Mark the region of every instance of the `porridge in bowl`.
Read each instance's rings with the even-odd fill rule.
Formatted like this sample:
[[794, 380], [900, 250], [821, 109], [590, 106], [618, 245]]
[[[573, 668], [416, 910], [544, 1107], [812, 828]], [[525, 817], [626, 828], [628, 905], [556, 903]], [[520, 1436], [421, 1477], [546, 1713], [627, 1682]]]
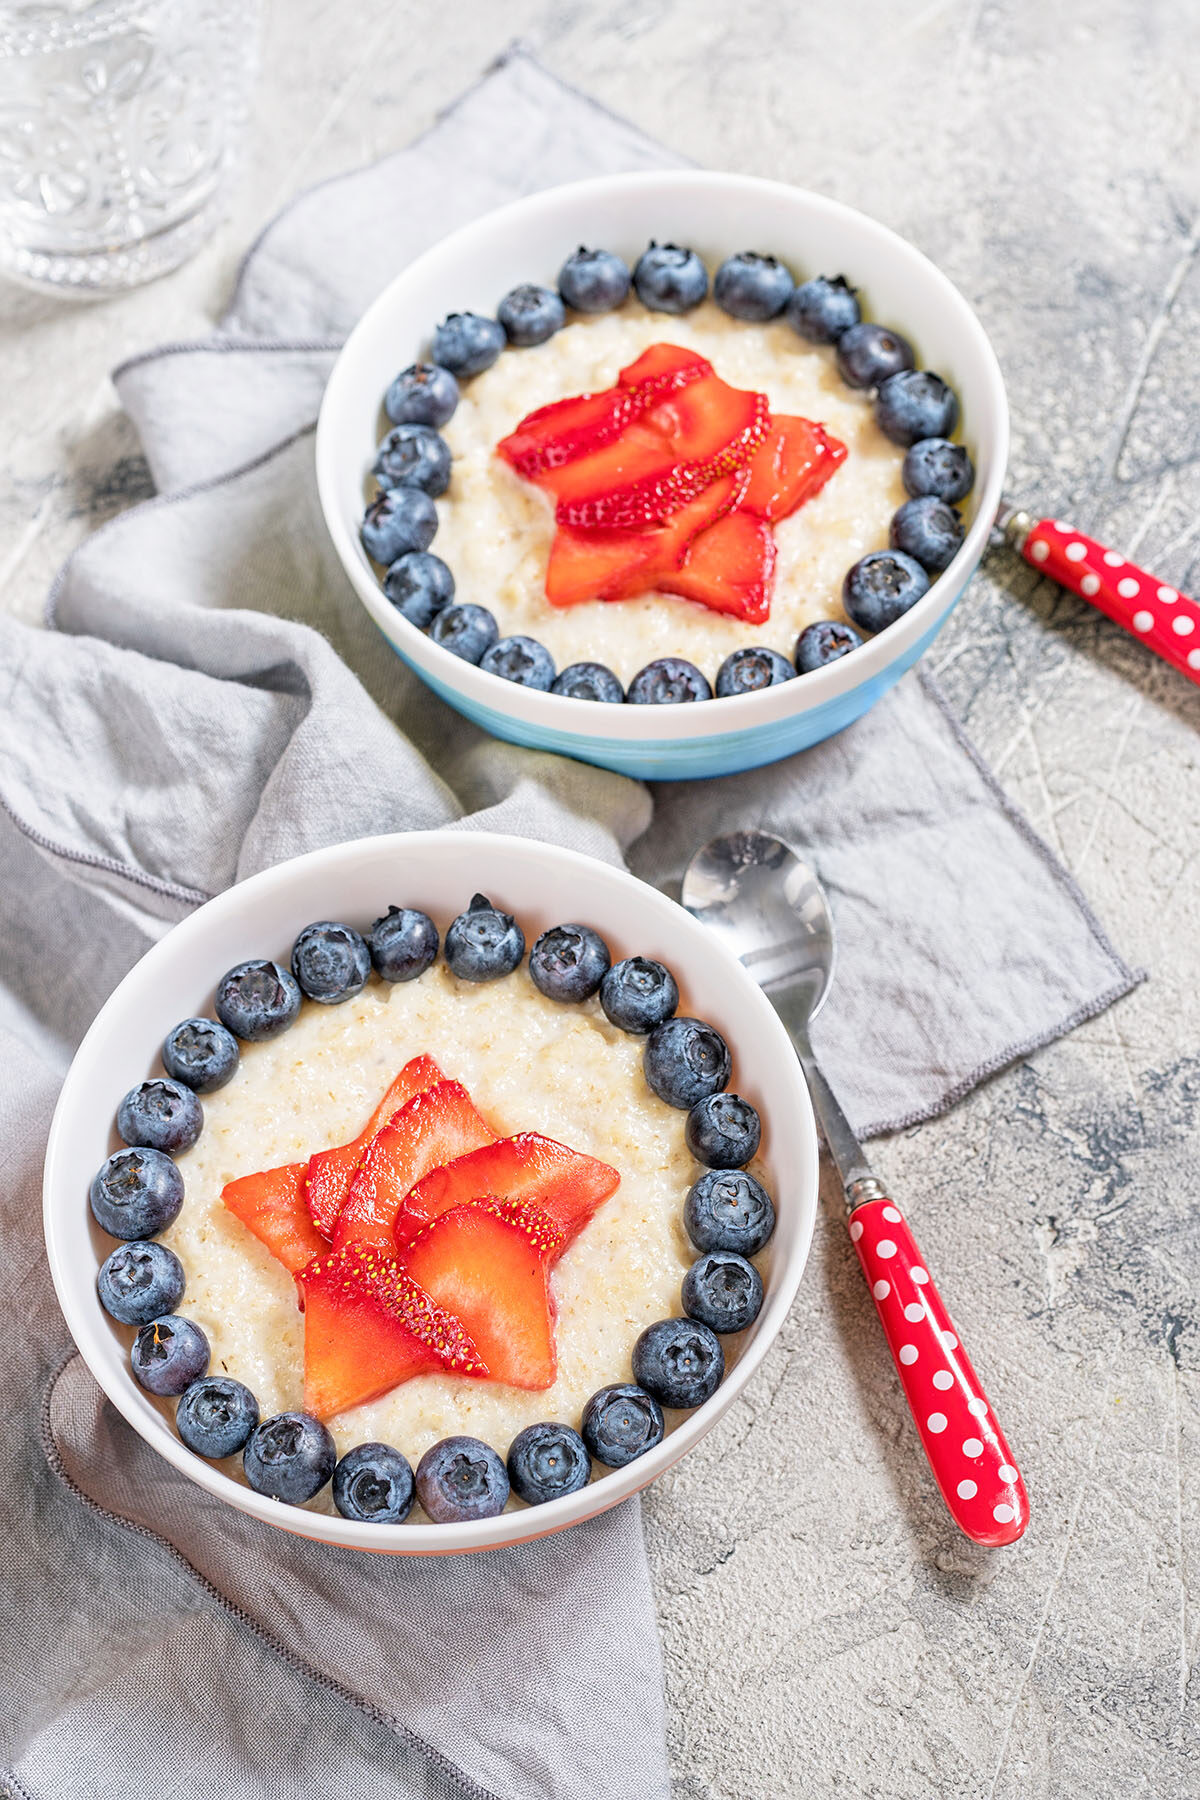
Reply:
[[560, 269], [557, 290], [528, 283], [504, 296], [496, 317], [452, 313], [433, 334], [430, 360], [401, 371], [384, 396], [389, 429], [379, 445], [360, 538], [396, 611], [445, 649], [501, 679], [580, 700], [665, 705], [733, 696], [805, 675], [849, 653], [907, 613], [956, 554], [965, 532], [957, 507], [975, 478], [968, 451], [956, 440], [958, 397], [895, 330], [862, 319], [855, 292], [841, 276], [797, 283], [776, 258], [749, 253], [726, 259], [712, 279], [696, 252], [653, 243], [631, 271], [611, 253], [579, 249]]
[[238, 965], [218, 983], [215, 1019], [184, 1020], [163, 1046], [164, 1075], [132, 1089], [117, 1113], [126, 1148], [111, 1155], [91, 1184], [94, 1216], [121, 1243], [100, 1269], [99, 1297], [115, 1319], [133, 1329], [132, 1371], [149, 1393], [178, 1401], [176, 1424], [185, 1444], [277, 1499], [390, 1523], [404, 1519], [418, 1498], [427, 1519], [457, 1521], [558, 1497], [639, 1456], [714, 1392], [763, 1300], [759, 1257], [774, 1225], [754, 1106], [730, 1092], [731, 1052], [711, 1025], [679, 1015], [677, 986], [664, 965], [634, 956], [616, 963], [593, 929], [569, 924], [541, 934], [528, 956], [517, 921], [479, 895], [440, 940], [426, 915], [393, 907], [367, 934], [324, 920], [300, 933], [289, 970], [263, 960]]

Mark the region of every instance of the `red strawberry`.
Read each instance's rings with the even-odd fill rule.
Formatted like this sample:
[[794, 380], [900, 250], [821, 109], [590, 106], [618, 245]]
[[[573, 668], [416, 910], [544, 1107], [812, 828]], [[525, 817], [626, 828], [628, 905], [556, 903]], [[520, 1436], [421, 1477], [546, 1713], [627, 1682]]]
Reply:
[[259, 1172], [233, 1180], [224, 1187], [221, 1197], [225, 1206], [294, 1274], [328, 1247], [315, 1228], [305, 1203], [304, 1186], [307, 1164], [297, 1163]]
[[712, 365], [698, 352], [667, 343], [656, 343], [643, 352], [635, 361], [620, 371], [617, 385], [622, 389], [635, 391], [647, 405], [656, 396], [675, 391], [712, 372]]
[[325, 1248], [298, 1276], [305, 1316], [305, 1409], [324, 1419], [380, 1395], [413, 1376], [437, 1371], [484, 1377], [489, 1372], [461, 1323], [439, 1306], [404, 1269], [393, 1254], [376, 1246], [354, 1243], [332, 1252]]
[[351, 1182], [346, 1203], [336, 1223], [333, 1241], [337, 1247], [352, 1241], [391, 1246], [394, 1221], [409, 1190], [432, 1169], [496, 1140], [459, 1082], [442, 1081], [415, 1096], [376, 1135]]
[[560, 525], [556, 530], [550, 548], [545, 581], [545, 595], [553, 606], [568, 607], [590, 600], [608, 600], [623, 597], [630, 591], [644, 591], [651, 583], [638, 584], [639, 571], [655, 556], [654, 532], [578, 531]]
[[535, 482], [546, 471], [556, 469], [584, 454], [614, 441], [629, 425], [658, 398], [711, 371], [711, 366], [697, 353], [666, 344], [654, 346], [622, 373], [617, 387], [554, 402], [527, 415], [512, 432], [497, 445], [497, 453], [525, 478]]
[[626, 532], [579, 530], [560, 525], [555, 533], [547, 568], [545, 593], [552, 604], [563, 607], [591, 599], [618, 600], [654, 589], [659, 573], [676, 568], [690, 542], [698, 532], [735, 505], [749, 477], [746, 469], [715, 481], [688, 505], [681, 508], [660, 528]]
[[777, 550], [769, 523], [741, 510], [724, 516], [699, 534], [693, 541], [678, 569], [660, 578], [659, 584], [664, 590], [700, 602], [717, 611], [733, 614], [749, 623], [759, 624], [768, 618]]
[[765, 441], [750, 462], [751, 479], [741, 510], [775, 521], [790, 514], [819, 491], [847, 455], [846, 446], [828, 434], [822, 425], [798, 416], [774, 415]]
[[532, 1202], [561, 1234], [561, 1248], [565, 1248], [620, 1183], [619, 1172], [602, 1162], [536, 1133], [523, 1133], [477, 1150], [431, 1171], [411, 1190], [396, 1221], [396, 1237], [400, 1245], [420, 1231], [422, 1225], [452, 1208], [488, 1195], [504, 1201]]
[[593, 394], [586, 394], [552, 403], [525, 416], [513, 432], [499, 442], [497, 452], [520, 476], [535, 482], [545, 470], [557, 468], [576, 457], [615, 440], [640, 410], [636, 395], [622, 389], [612, 388]]
[[541, 476], [540, 481], [557, 499], [556, 516], [559, 523], [589, 529], [624, 530], [662, 524], [714, 481], [746, 464], [765, 438], [770, 420], [766, 396], [730, 387], [714, 374], [707, 374], [659, 401], [611, 443]]
[[516, 1202], [487, 1201], [455, 1207], [434, 1219], [406, 1248], [401, 1261], [411, 1276], [441, 1307], [461, 1321], [487, 1367], [488, 1378], [524, 1389], [547, 1389], [555, 1379], [554, 1307], [549, 1287], [549, 1264], [562, 1245], [561, 1235], [537, 1207]]
[[331, 1238], [336, 1221], [343, 1207], [352, 1178], [374, 1137], [399, 1109], [417, 1094], [443, 1079], [441, 1070], [431, 1057], [421, 1055], [409, 1061], [395, 1078], [365, 1128], [353, 1142], [314, 1154], [307, 1165], [306, 1197], [313, 1221], [326, 1239]]

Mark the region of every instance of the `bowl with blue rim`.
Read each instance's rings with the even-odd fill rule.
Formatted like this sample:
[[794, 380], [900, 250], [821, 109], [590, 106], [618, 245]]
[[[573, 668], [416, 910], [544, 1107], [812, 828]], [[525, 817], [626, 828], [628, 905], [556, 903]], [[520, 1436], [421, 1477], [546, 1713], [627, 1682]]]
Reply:
[[[315, 441], [320, 502], [335, 550], [359, 599], [393, 648], [446, 703], [497, 737], [647, 779], [702, 778], [768, 764], [831, 736], [865, 713], [927, 649], [961, 596], [985, 549], [1000, 497], [1008, 446], [1008, 409], [999, 365], [978, 317], [952, 283], [913, 245], [866, 215], [832, 200], [780, 183], [724, 173], [674, 171], [606, 177], [557, 187], [496, 210], [448, 235], [398, 275], [364, 314], [340, 353], [326, 388]], [[853, 287], [863, 324], [876, 324], [911, 345], [917, 370], [936, 371], [957, 397], [957, 417], [945, 432], [968, 453], [975, 477], [968, 493], [953, 497], [957, 548], [928, 560], [918, 596], [848, 653], [772, 685], [691, 704], [606, 704], [500, 677], [407, 618], [385, 591], [385, 567], [363, 547], [364, 512], [373, 499], [380, 442], [391, 426], [382, 399], [402, 368], [434, 360], [437, 326], [454, 313], [494, 320], [505, 295], [530, 282], [555, 292], [565, 262], [579, 244], [609, 249], [633, 269], [650, 240], [693, 249], [710, 276], [749, 245], [779, 261], [798, 288], [822, 275], [842, 274]], [[438, 497], [414, 546], [436, 556]], [[896, 551], [895, 525], [885, 516], [870, 552]], [[819, 350], [839, 366], [850, 341], [838, 339]], [[525, 627], [505, 625], [503, 598], [494, 600], [499, 635]], [[663, 313], [661, 339], [671, 341], [673, 320]], [[501, 355], [538, 356], [539, 349], [502, 350]], [[795, 335], [797, 350], [812, 351], [814, 342]], [[687, 633], [682, 630], [677, 654], [687, 656]], [[639, 306], [636, 289], [624, 305]]]

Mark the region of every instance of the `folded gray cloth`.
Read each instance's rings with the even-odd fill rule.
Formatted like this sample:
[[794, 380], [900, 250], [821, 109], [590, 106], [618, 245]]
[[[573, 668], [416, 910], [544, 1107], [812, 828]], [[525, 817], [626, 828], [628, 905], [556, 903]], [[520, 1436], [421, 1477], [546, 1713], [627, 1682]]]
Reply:
[[11, 1481], [0, 1513], [0, 1579], [14, 1600], [0, 1639], [0, 1707], [14, 1793], [102, 1797], [138, 1791], [243, 1796], [319, 1791], [515, 1800], [652, 1800], [667, 1793], [658, 1644], [636, 1501], [566, 1535], [493, 1556], [412, 1562], [339, 1553], [273, 1531], [219, 1506], [157, 1459], [109, 1408], [69, 1346], [50, 1293], [36, 1226], [36, 1178], [49, 1110], [66, 1058], [104, 996], [150, 942], [207, 896], [284, 856], [356, 835], [435, 825], [517, 831], [618, 860], [669, 888], [695, 844], [722, 825], [766, 824], [808, 848], [834, 894], [844, 944], [836, 1000], [822, 1021], [821, 1046], [852, 1117], [866, 1133], [931, 1116], [993, 1070], [1111, 1002], [1134, 982], [1063, 870], [999, 791], [928, 682], [912, 677], [843, 737], [772, 769], [692, 787], [659, 788], [489, 740], [434, 699], [382, 641], [344, 580], [323, 533], [313, 480], [311, 426], [335, 343], [398, 265], [450, 227], [545, 180], [670, 162], [655, 146], [514, 55], [410, 150], [306, 194], [263, 235], [242, 269], [226, 337], [140, 357], [117, 374], [162, 494], [95, 534], [56, 584], [52, 634], [0, 623], [0, 1032], [4, 1034], [0, 1438]]

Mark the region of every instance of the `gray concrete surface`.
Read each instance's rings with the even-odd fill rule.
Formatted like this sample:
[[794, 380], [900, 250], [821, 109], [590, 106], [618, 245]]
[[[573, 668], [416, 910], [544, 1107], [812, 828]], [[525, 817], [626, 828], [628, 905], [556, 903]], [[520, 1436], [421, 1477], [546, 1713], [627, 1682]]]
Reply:
[[[985, 1087], [946, 1119], [880, 1145], [877, 1159], [908, 1208], [1024, 1463], [1035, 1519], [1019, 1548], [978, 1552], [955, 1535], [934, 1496], [833, 1210], [824, 1221], [796, 1313], [750, 1398], [646, 1502], [648, 1535], [666, 1645], [671, 1736], [679, 1800], [1077, 1800], [1186, 1800], [1200, 1794], [1196, 1659], [1200, 1622], [1199, 1006], [1200, 693], [1078, 602], [1001, 554], [981, 574], [932, 656], [957, 708], [1005, 783], [1080, 879], [1123, 952], [1152, 978], [1119, 1007]], [[790, 179], [855, 203], [909, 235], [957, 281], [985, 318], [1008, 378], [1015, 421], [1012, 492], [1100, 532], [1187, 591], [1200, 585], [1200, 148], [1192, 87], [1200, 59], [1200, 12], [1186, 0], [993, 0], [843, 0], [837, 8], [772, 0], [626, 0], [600, 7], [553, 0], [352, 8], [295, 0], [271, 13], [253, 154], [230, 221], [201, 257], [158, 287], [85, 311], [6, 290], [0, 300], [7, 481], [0, 492], [0, 587], [5, 605], [32, 619], [55, 567], [84, 532], [149, 489], [105, 374], [126, 353], [208, 329], [251, 234], [298, 187], [400, 145], [516, 34], [555, 70], [699, 162]]]

